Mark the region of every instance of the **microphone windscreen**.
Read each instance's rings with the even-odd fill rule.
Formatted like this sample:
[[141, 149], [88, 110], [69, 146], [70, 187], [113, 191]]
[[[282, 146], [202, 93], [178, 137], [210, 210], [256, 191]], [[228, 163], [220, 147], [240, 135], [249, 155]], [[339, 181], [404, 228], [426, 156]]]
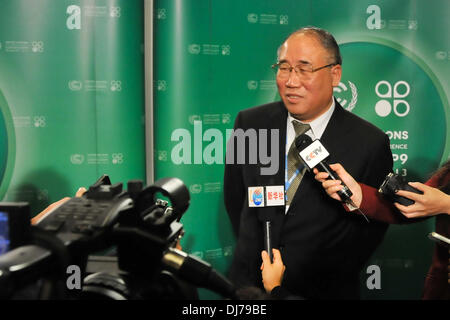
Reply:
[[311, 137], [304, 133], [304, 134], [299, 135], [295, 140], [295, 145], [299, 152], [303, 150], [307, 147], [312, 143], [312, 141]]

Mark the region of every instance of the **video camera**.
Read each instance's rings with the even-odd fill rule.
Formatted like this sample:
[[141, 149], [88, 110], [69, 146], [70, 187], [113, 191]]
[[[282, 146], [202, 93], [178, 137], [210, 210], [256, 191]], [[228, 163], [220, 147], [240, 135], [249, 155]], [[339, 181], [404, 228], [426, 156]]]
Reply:
[[388, 199], [393, 202], [397, 202], [405, 206], [411, 205], [415, 203], [414, 201], [408, 198], [401, 196], [396, 195], [396, 192], [400, 190], [404, 190], [415, 193], [419, 194], [423, 194], [423, 192], [409, 185], [405, 179], [401, 176], [399, 174], [389, 173], [385, 178], [378, 191], [380, 193], [384, 195]]
[[[166, 178], [158, 180], [154, 184], [144, 188], [142, 181], [132, 180], [127, 183], [127, 191], [122, 191], [122, 183], [112, 184], [108, 176], [104, 175], [81, 197], [74, 197], [45, 215], [36, 226], [29, 226], [29, 208], [26, 220], [21, 222], [31, 231], [22, 234], [24, 240], [0, 257], [0, 298], [11, 298], [19, 290], [40, 280], [39, 299], [192, 299], [197, 297], [195, 287], [202, 287], [215, 292], [227, 298], [234, 298], [235, 288], [227, 279], [213, 269], [208, 263], [174, 248], [184, 232], [180, 219], [189, 206], [190, 198], [188, 190], [181, 180], [174, 178]], [[69, 279], [70, 270], [79, 272], [83, 281], [77, 287], [76, 278]], [[14, 207], [13, 203], [6, 207], [0, 206], [0, 214]], [[155, 197], [159, 193], [168, 198], [170, 202]], [[90, 268], [90, 264], [99, 261], [95, 268]], [[90, 273], [90, 269], [96, 269], [101, 271]], [[93, 255], [103, 251], [103, 255]]]

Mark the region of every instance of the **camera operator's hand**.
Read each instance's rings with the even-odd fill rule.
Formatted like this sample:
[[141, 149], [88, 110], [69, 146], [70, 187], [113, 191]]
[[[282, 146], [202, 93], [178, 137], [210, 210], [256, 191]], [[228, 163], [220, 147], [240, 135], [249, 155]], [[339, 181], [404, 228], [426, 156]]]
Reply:
[[410, 185], [423, 192], [423, 194], [419, 194], [403, 190], [399, 190], [396, 194], [413, 200], [415, 203], [409, 206], [404, 206], [398, 203], [394, 203], [401, 213], [408, 218], [415, 218], [431, 216], [442, 213], [450, 214], [450, 195], [448, 195], [436, 188], [417, 182], [409, 182]]
[[[360, 186], [354, 178], [343, 168], [341, 164], [337, 163], [335, 164], [331, 164], [330, 168], [336, 172], [336, 173], [348, 187], [352, 191], [353, 195], [350, 199], [359, 207], [362, 201], [362, 190]], [[324, 172], [320, 172], [314, 167], [313, 171], [315, 175], [315, 179], [320, 182], [327, 193], [330, 197], [336, 200], [341, 201], [341, 197], [336, 193], [343, 188], [340, 180], [326, 180], [328, 173]]]
[[281, 256], [280, 251], [276, 249], [272, 249], [273, 255], [273, 263], [271, 263], [268, 253], [264, 250], [261, 254], [263, 262], [261, 266], [262, 275], [262, 279], [264, 287], [267, 293], [270, 293], [272, 290], [274, 288], [281, 285], [286, 267], [284, 265]]
[[[31, 224], [34, 225], [38, 223], [45, 215], [47, 213], [52, 210], [53, 210], [72, 198], [68, 197], [64, 197], [58, 201], [51, 204], [41, 212], [37, 215], [31, 219]], [[75, 197], [80, 197], [87, 191], [84, 187], [80, 187], [82, 188], [79, 188], [75, 195]]]

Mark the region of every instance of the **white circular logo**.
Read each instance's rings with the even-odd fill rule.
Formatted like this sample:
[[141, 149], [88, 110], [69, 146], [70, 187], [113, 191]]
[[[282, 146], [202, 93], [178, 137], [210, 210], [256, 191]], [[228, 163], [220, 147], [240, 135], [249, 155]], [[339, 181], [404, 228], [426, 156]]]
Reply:
[[258, 81], [252, 80], [251, 80], [247, 82], [247, 86], [249, 90], [257, 90], [258, 86]]
[[79, 165], [83, 163], [84, 161], [84, 155], [80, 154], [72, 154], [70, 158], [71, 163], [77, 165]]
[[41, 53], [44, 51], [44, 45], [43, 41], [33, 41], [31, 44], [31, 48], [32, 52]]
[[222, 114], [222, 122], [223, 124], [227, 124], [230, 123], [231, 119], [231, 114]]
[[112, 91], [121, 91], [122, 89], [121, 85], [121, 81], [116, 80], [112, 80], [111, 82], [110, 89]]
[[196, 194], [200, 193], [202, 190], [202, 185], [200, 184], [194, 184], [190, 186], [189, 189], [191, 193]]
[[222, 55], [230, 55], [231, 50], [230, 45], [222, 45], [221, 49]]
[[410, 86], [407, 82], [402, 80], [395, 83], [394, 86], [389, 82], [385, 80], [381, 80], [376, 84], [375, 88], [375, 92], [379, 98], [383, 98], [383, 100], [378, 101], [375, 106], [375, 111], [377, 115], [381, 117], [385, 117], [389, 115], [393, 110], [395, 115], [399, 117], [403, 117], [409, 114], [410, 106], [408, 102], [404, 99], [409, 95], [410, 91]]
[[199, 54], [201, 50], [201, 46], [198, 44], [190, 44], [188, 47], [188, 52], [192, 54], [198, 55]]
[[165, 151], [158, 151], [158, 160], [161, 161], [167, 161], [167, 151], [163, 150]]
[[35, 116], [33, 119], [34, 126], [37, 127], [45, 127], [46, 125], [46, 120], [45, 116]]
[[78, 91], [82, 89], [82, 82], [77, 80], [71, 80], [73, 81], [69, 81], [68, 86], [71, 91]]
[[162, 8], [164, 9], [158, 9], [157, 12], [157, 19], [162, 19], [160, 20], [166, 19], [166, 9]]
[[257, 23], [258, 21], [258, 15], [254, 13], [251, 13], [247, 15], [247, 19], [249, 23]]
[[110, 16], [115, 18], [119, 18], [121, 15], [121, 8], [119, 7], [110, 7]]
[[112, 156], [112, 163], [115, 164], [122, 164], [123, 162], [123, 154], [121, 153], [113, 153]]
[[280, 24], [282, 25], [286, 25], [290, 22], [289, 21], [288, 15], [280, 15]]
[[167, 84], [165, 80], [158, 80], [157, 83], [157, 90], [160, 91], [166, 91], [167, 89]]

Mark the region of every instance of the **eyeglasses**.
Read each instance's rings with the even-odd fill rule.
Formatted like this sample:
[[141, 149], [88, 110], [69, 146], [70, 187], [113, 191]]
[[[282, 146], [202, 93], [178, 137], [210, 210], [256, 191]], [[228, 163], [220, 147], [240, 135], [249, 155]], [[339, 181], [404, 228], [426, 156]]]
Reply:
[[273, 69], [278, 71], [278, 77], [283, 78], [281, 79], [288, 78], [289, 78], [290, 75], [292, 70], [295, 70], [296, 74], [300, 77], [304, 79], [307, 79], [311, 77], [313, 72], [314, 73], [324, 68], [331, 67], [337, 65], [337, 63], [333, 63], [316, 68], [315, 68], [310, 64], [300, 64], [294, 67], [289, 64], [290, 63], [282, 62], [278, 62], [278, 63], [272, 65]]

